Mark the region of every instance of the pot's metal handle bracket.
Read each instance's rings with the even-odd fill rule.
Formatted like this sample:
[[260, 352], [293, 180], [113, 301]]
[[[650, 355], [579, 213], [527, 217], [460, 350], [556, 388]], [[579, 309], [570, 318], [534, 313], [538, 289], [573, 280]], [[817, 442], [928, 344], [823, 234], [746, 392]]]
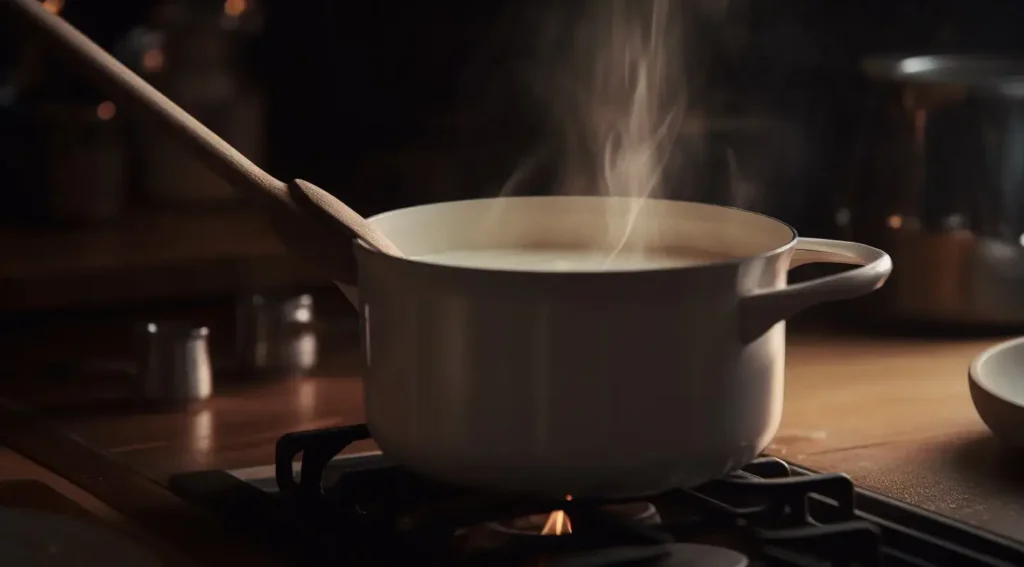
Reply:
[[357, 312], [360, 311], [360, 306], [358, 293], [358, 289], [354, 286], [338, 281], [334, 281], [335, 284], [346, 298], [353, 306]]
[[758, 339], [778, 323], [813, 305], [865, 295], [881, 287], [892, 271], [892, 260], [884, 251], [862, 244], [836, 240], [801, 238], [797, 242], [790, 267], [817, 262], [852, 264], [860, 266], [854, 269], [777, 289], [758, 291], [741, 298], [739, 305], [739, 318], [741, 341], [748, 343]]

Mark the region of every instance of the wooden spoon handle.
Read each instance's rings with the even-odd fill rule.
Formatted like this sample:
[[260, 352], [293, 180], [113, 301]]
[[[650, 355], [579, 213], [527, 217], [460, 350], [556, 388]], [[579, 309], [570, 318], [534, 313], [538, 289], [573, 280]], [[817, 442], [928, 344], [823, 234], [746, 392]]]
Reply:
[[37, 0], [7, 0], [15, 12], [23, 17], [59, 53], [66, 57], [120, 102], [138, 110], [189, 150], [216, 174], [241, 191], [255, 197], [271, 221], [277, 234], [292, 252], [311, 260], [338, 282], [352, 283], [355, 269], [349, 242], [354, 236], [385, 253], [401, 256], [399, 250], [352, 209], [333, 196], [313, 185], [302, 181], [286, 184], [267, 173], [60, 17], [45, 10]]
[[394, 256], [403, 257], [401, 251], [382, 234], [371, 226], [364, 218], [346, 205], [322, 189], [311, 183], [298, 179], [292, 182], [289, 186], [290, 197], [298, 207], [306, 210], [307, 214], [315, 218], [325, 218], [327, 224], [338, 226], [344, 226], [348, 234], [354, 233], [356, 237], [362, 240], [369, 246], [381, 252]]
[[226, 142], [162, 94], [60, 17], [47, 11], [38, 0], [7, 0], [14, 12], [23, 17], [56, 50], [102, 86], [118, 102], [135, 108], [154, 121], [179, 142], [189, 147], [197, 157], [215, 173], [240, 191], [282, 199], [287, 199], [286, 185], [261, 169]]

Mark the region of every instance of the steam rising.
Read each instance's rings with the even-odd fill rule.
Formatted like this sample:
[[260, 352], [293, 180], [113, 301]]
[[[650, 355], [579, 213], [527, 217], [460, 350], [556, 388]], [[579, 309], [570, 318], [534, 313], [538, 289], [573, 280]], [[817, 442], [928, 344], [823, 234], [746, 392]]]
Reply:
[[[527, 158], [506, 182], [499, 195], [506, 196], [535, 181], [534, 174], [546, 175], [549, 158], [556, 154], [554, 192], [566, 195], [601, 195], [622, 199], [606, 208], [605, 239], [594, 243], [607, 252], [605, 267], [628, 246], [629, 256], [657, 254], [645, 237], [658, 233], [655, 226], [636, 231], [640, 222], [649, 223], [651, 217], [640, 217], [646, 199], [676, 197], [701, 200], [709, 186], [733, 204], [744, 205], [759, 192], [740, 170], [738, 156], [731, 147], [724, 148], [724, 178], [708, 178], [705, 135], [711, 132], [704, 106], [710, 101], [700, 65], [708, 39], [727, 35], [726, 18], [730, 0], [585, 0], [556, 4], [545, 17], [545, 25], [530, 27], [541, 43], [541, 58], [532, 65], [543, 108], [549, 114], [547, 146]], [[496, 216], [481, 221], [485, 230], [499, 230]], [[719, 128], [735, 126], [715, 119]], [[664, 186], [671, 184], [671, 196]]]
[[[579, 195], [596, 194], [630, 199], [625, 215], [621, 208], [608, 212], [608, 242], [612, 248], [608, 262], [625, 247], [646, 198], [664, 196], [663, 185], [666, 169], [673, 166], [674, 147], [683, 131], [699, 129], [699, 116], [689, 105], [688, 89], [697, 75], [686, 67], [693, 59], [687, 57], [685, 35], [695, 10], [715, 18], [724, 13], [725, 0], [604, 0], [584, 2], [582, 12], [552, 23], [552, 31], [559, 39], [548, 46], [547, 65], [542, 67], [541, 81], [544, 98], [564, 143], [559, 164], [562, 174], [558, 193]], [[508, 193], [518, 181], [521, 170], [507, 183], [502, 193]]]
[[608, 195], [633, 198], [627, 218], [618, 219], [622, 225], [617, 245], [609, 260], [622, 249], [632, 229], [643, 200], [654, 194], [660, 194], [662, 177], [679, 119], [685, 113], [685, 99], [672, 100], [675, 75], [679, 70], [674, 66], [675, 60], [667, 32], [675, 31], [669, 20], [669, 0], [654, 0], [648, 10], [632, 13], [637, 7], [646, 8], [643, 2], [611, 2], [611, 28], [607, 43], [595, 45], [595, 80], [589, 105], [582, 106], [589, 114], [583, 118], [590, 127], [589, 136], [594, 143], [603, 142], [601, 188]]

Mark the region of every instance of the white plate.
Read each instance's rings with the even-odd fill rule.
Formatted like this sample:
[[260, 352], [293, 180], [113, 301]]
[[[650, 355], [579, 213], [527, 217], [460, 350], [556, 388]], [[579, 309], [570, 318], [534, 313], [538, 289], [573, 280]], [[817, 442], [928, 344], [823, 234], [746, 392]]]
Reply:
[[24, 509], [0, 508], [0, 566], [13, 567], [160, 567], [161, 563], [156, 556], [122, 536], [82, 521], [59, 515]]
[[976, 357], [969, 368], [969, 383], [972, 400], [980, 417], [999, 440], [1010, 446], [1024, 448], [1024, 338], [1018, 338], [989, 348]]

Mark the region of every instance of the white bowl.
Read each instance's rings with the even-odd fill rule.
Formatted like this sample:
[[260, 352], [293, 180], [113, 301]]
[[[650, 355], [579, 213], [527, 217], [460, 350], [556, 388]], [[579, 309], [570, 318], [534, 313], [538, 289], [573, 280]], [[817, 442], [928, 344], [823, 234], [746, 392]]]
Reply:
[[1024, 448], [1024, 338], [1019, 338], [990, 347], [975, 358], [969, 368], [969, 384], [971, 396], [977, 412], [983, 421], [999, 440], [1010, 446]]

